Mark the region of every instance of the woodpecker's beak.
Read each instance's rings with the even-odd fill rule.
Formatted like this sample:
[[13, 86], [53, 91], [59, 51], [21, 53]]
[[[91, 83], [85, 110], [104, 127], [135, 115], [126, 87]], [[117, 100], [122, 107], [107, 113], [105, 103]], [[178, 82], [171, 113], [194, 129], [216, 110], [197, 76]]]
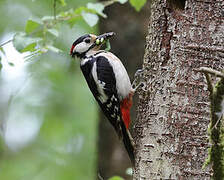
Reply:
[[96, 46], [97, 45], [102, 45], [105, 41], [106, 43], [106, 39], [107, 40], [116, 34], [113, 32], [107, 32], [109, 33], [105, 33], [101, 35], [97, 36], [96, 40], [95, 41]]

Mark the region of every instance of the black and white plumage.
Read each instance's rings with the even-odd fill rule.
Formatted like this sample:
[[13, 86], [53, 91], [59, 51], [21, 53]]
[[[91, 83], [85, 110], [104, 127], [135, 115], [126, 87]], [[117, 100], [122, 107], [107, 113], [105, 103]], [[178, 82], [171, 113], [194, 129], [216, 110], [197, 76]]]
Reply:
[[130, 158], [134, 165], [134, 149], [130, 135], [128, 129], [130, 122], [130, 110], [132, 103], [132, 99], [133, 91], [130, 80], [125, 68], [119, 59], [113, 54], [109, 52], [103, 50], [99, 50], [101, 46], [107, 39], [113, 35], [113, 33], [106, 33], [100, 36], [90, 35], [86, 35], [82, 36], [76, 40], [73, 44], [70, 52], [72, 56], [76, 56], [81, 59], [80, 66], [84, 76], [91, 91], [102, 110], [107, 118], [115, 129], [118, 135], [123, 141]]

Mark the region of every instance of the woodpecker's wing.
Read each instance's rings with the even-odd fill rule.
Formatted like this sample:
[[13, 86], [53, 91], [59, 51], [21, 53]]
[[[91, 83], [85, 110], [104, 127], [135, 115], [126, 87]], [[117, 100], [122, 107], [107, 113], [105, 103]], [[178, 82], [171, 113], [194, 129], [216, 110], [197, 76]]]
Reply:
[[[117, 132], [119, 137], [121, 138], [122, 136], [121, 122], [122, 124], [123, 122], [121, 119], [120, 105], [120, 101], [118, 97], [116, 86], [116, 82], [115, 75], [113, 69], [108, 60], [108, 59], [103, 56], [100, 56], [96, 57], [96, 76], [94, 76], [94, 79], [97, 85], [98, 90], [100, 93], [98, 97], [97, 96], [97, 100], [102, 110], [106, 116], [112, 124]], [[93, 69], [93, 75], [95, 75], [94, 68]]]
[[[117, 84], [115, 76], [114, 71], [109, 61], [111, 60], [103, 56], [97, 56], [95, 65], [96, 65], [93, 69], [92, 71], [93, 77], [96, 82], [98, 81], [97, 87], [98, 87], [99, 94], [97, 100], [102, 110], [111, 123], [114, 127], [118, 135], [123, 141], [126, 149], [133, 164], [134, 166], [134, 149], [130, 140], [130, 138], [128, 134], [128, 130], [125, 125], [125, 123], [122, 118], [123, 116], [121, 112], [121, 100], [119, 99], [116, 86]], [[95, 73], [95, 68], [96, 67], [96, 71]]]
[[81, 63], [81, 68], [86, 80], [89, 87], [91, 91], [101, 108], [107, 118], [115, 129], [118, 135], [123, 141], [126, 149], [133, 164], [134, 164], [134, 148], [131, 142], [124, 122], [122, 119], [121, 109], [120, 104], [121, 106], [121, 101], [118, 96], [116, 84], [117, 84], [117, 80], [115, 76], [114, 70], [109, 61], [111, 61], [104, 56], [100, 56], [100, 53], [96, 56], [92, 56], [82, 62]]
[[[118, 95], [121, 114], [122, 119], [125, 124], [127, 130], [130, 124], [130, 109], [132, 105], [132, 101], [133, 91], [129, 77], [125, 68], [119, 59], [113, 54], [109, 52], [101, 51], [102, 52], [98, 52], [97, 59], [97, 74], [95, 79], [97, 82], [99, 78], [104, 80], [103, 81], [99, 81], [100, 85], [103, 86], [102, 82], [108, 82], [109, 87], [105, 87], [108, 85], [106, 83], [104, 87], [106, 93], [107, 93], [109, 89], [109, 96], [111, 92], [111, 87], [115, 88], [112, 92], [112, 94], [116, 92], [116, 98]], [[103, 95], [101, 99], [104, 97]], [[113, 77], [112, 79], [110, 78]], [[109, 86], [112, 85], [114, 86]], [[97, 78], [98, 75], [98, 79]]]
[[116, 81], [114, 73], [112, 67], [106, 58], [102, 56], [98, 56], [96, 57], [91, 57], [94, 58], [90, 60], [85, 63], [85, 64], [81, 66], [82, 71], [86, 79], [88, 85], [91, 91], [101, 108], [105, 115], [109, 120], [117, 132], [119, 137], [121, 137], [122, 136], [121, 127], [120, 123], [124, 122], [121, 122], [120, 101], [117, 94], [116, 85]]

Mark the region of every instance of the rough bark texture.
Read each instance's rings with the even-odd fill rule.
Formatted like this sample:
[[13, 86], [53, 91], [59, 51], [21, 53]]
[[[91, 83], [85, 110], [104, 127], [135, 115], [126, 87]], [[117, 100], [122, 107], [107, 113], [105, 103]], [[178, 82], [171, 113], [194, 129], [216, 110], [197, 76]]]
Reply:
[[136, 152], [137, 158], [134, 179], [204, 179], [210, 179], [213, 171], [208, 167], [202, 170], [203, 164], [207, 156], [207, 150], [209, 146], [207, 134], [207, 128], [210, 120], [209, 109], [209, 94], [205, 79], [201, 73], [194, 71], [194, 69], [204, 66], [219, 70], [224, 68], [224, 0], [186, 0], [184, 10], [179, 6], [175, 6], [175, 1], [157, 0], [153, 0], [151, 6], [151, 12], [148, 35], [146, 41], [147, 45], [145, 50], [144, 63], [143, 65], [146, 69], [144, 76], [147, 82], [147, 93], [140, 89], [139, 94], [138, 118], [135, 125], [137, 150]]

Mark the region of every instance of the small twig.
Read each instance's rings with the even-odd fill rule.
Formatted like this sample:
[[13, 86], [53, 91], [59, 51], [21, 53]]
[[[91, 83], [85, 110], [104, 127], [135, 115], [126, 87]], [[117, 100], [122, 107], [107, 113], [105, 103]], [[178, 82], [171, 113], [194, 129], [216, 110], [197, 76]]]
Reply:
[[207, 81], [208, 87], [208, 89], [212, 95], [213, 92], [213, 87], [209, 73], [210, 74], [211, 74], [217, 77], [224, 78], [224, 73], [220, 72], [210, 68], [204, 67], [200, 67], [199, 69], [195, 69], [195, 71], [204, 73]]
[[56, 19], [56, 0], [54, 0], [53, 7], [54, 19], [55, 21]]
[[26, 62], [30, 60], [32, 58], [36, 56], [41, 54], [42, 53], [38, 50], [34, 52], [33, 52], [30, 54], [24, 57], [24, 61]]
[[212, 95], [213, 92], [213, 87], [210, 75], [206, 72], [203, 72], [205, 75], [207, 81], [208, 89]]
[[224, 78], [224, 73], [222, 73], [213, 69], [205, 67], [201, 67], [197, 70], [195, 71], [197, 71], [205, 73], [208, 73], [221, 78]]
[[211, 132], [214, 128], [217, 129], [217, 126], [220, 121], [223, 117], [221, 116], [222, 117], [218, 119], [213, 127], [211, 127]]
[[0, 47], [2, 47], [7, 44], [13, 41], [13, 39], [11, 39], [7, 41], [1, 44], [0, 43]]

